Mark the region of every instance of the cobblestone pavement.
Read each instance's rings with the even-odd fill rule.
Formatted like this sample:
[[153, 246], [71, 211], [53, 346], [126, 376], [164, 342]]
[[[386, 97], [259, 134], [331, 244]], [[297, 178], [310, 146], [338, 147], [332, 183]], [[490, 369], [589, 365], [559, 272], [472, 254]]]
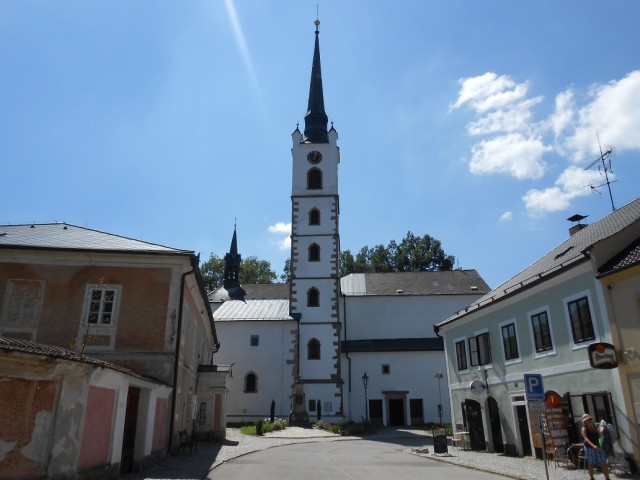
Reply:
[[[238, 429], [228, 428], [226, 441], [222, 442], [201, 442], [190, 458], [188, 452], [174, 456], [169, 456], [159, 463], [143, 471], [122, 476], [121, 480], [207, 479], [217, 466], [227, 461], [252, 452], [289, 444], [315, 442], [359, 440], [364, 438], [358, 437], [344, 437], [320, 430], [295, 427], [290, 427], [284, 430], [269, 433], [263, 436], [244, 436]], [[424, 430], [404, 428], [384, 428], [374, 435], [365, 437], [364, 439], [424, 438], [424, 444], [422, 448], [407, 449], [405, 453], [494, 473], [504, 477], [525, 480], [546, 479], [544, 462], [532, 458], [508, 457], [503, 455], [485, 452], [467, 451], [449, 448], [449, 453], [445, 455], [433, 454], [432, 439]], [[588, 474], [583, 470], [555, 468], [552, 461], [548, 466], [548, 480], [588, 480]], [[640, 478], [639, 476], [610, 475], [614, 478]], [[603, 474], [596, 474], [596, 479], [604, 479]]]

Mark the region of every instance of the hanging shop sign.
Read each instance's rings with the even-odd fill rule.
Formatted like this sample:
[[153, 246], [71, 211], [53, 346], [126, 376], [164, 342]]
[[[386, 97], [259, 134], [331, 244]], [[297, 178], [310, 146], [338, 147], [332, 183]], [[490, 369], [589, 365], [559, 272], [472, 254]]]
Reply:
[[614, 345], [608, 343], [600, 342], [591, 344], [588, 347], [588, 352], [590, 364], [592, 368], [607, 369], [617, 368], [618, 364], [618, 360]]
[[476, 394], [480, 394], [485, 392], [486, 390], [486, 385], [484, 381], [480, 380], [473, 380], [470, 385], [470, 387], [471, 393]]

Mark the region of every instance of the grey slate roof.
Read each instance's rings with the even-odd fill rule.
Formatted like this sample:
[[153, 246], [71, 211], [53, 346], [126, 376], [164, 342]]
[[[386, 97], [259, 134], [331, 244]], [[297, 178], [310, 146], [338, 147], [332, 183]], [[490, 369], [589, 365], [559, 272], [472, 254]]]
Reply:
[[63, 223], [49, 223], [45, 224], [0, 225], [0, 248], [23, 248], [70, 250], [148, 253], [177, 254], [192, 254], [193, 252], [169, 247], [133, 239], [86, 228]]
[[42, 356], [50, 358], [55, 358], [92, 365], [120, 372], [135, 377], [162, 384], [165, 383], [158, 380], [141, 374], [118, 365], [101, 360], [93, 358], [56, 346], [49, 345], [31, 341], [21, 340], [0, 336], [0, 351], [15, 352], [25, 354], [29, 354]]
[[640, 220], [640, 196], [624, 206], [576, 232], [565, 241], [519, 273], [473, 303], [465, 309], [455, 314], [436, 326], [440, 327], [462, 318], [472, 312], [531, 287], [575, 266], [581, 262], [589, 260], [584, 253], [594, 244], [621, 231]]
[[213, 314], [215, 322], [234, 321], [288, 321], [293, 319], [289, 314], [289, 301], [280, 299], [279, 300], [272, 299], [268, 300], [246, 300], [248, 301], [233, 300], [225, 301]]
[[489, 292], [490, 288], [475, 270], [470, 270], [409, 272], [369, 273], [351, 274], [341, 279], [342, 292], [346, 295], [373, 295], [384, 296], [391, 295], [395, 296], [402, 295], [408, 296], [429, 295], [456, 295], [481, 294]]
[[277, 283], [273, 284], [247, 284], [240, 287], [227, 290], [222, 287], [210, 293], [208, 296], [210, 303], [218, 303], [233, 300], [259, 300], [257, 299], [285, 300], [289, 300], [289, 284], [285, 283]]
[[633, 243], [622, 251], [608, 262], [601, 266], [598, 272], [597, 279], [605, 276], [631, 267], [640, 263], [640, 239], [639, 239]]

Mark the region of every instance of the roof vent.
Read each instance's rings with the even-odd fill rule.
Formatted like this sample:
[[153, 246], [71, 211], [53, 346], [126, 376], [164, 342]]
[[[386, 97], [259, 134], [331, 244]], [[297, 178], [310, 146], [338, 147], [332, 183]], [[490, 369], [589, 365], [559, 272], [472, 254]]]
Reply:
[[397, 294], [403, 294], [404, 292], [402, 289], [398, 289], [397, 292]]
[[477, 291], [478, 289], [478, 287], [474, 285], [473, 285], [469, 288], [473, 291]]

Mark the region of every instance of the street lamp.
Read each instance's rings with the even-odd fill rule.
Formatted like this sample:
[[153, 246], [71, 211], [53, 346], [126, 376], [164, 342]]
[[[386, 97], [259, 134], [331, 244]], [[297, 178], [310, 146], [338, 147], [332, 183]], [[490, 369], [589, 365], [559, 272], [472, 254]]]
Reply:
[[439, 372], [435, 373], [435, 378], [438, 379], [439, 402], [438, 407], [438, 413], [440, 426], [442, 427], [442, 417], [443, 413], [442, 409], [441, 390], [441, 380], [443, 377], [443, 373]]
[[368, 382], [369, 378], [366, 372], [365, 372], [362, 377], [364, 389], [365, 397], [365, 423], [369, 423], [368, 406], [367, 390]]

